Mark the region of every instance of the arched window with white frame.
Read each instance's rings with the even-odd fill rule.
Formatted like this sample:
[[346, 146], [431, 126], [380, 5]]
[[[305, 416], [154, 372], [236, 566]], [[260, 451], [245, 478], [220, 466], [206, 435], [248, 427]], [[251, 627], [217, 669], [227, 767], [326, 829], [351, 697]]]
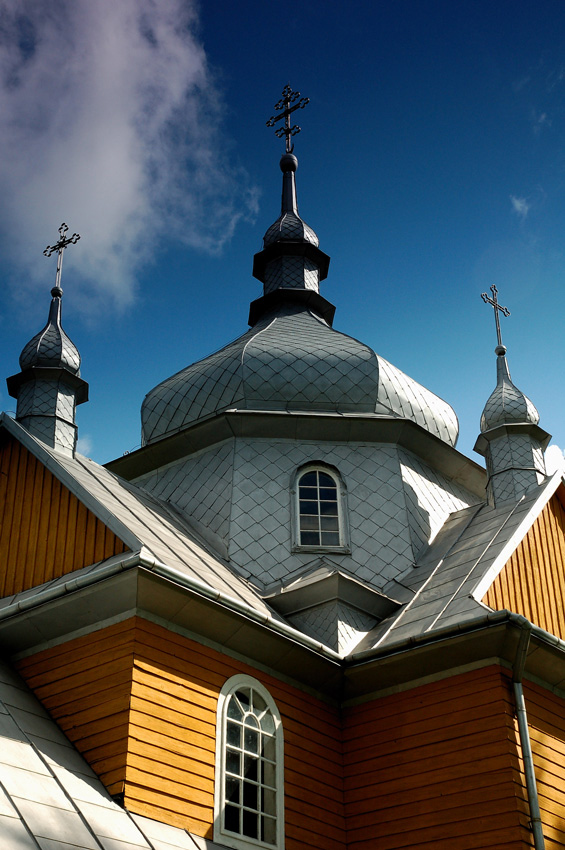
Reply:
[[326, 550], [349, 551], [347, 537], [347, 521], [345, 499], [345, 489], [339, 473], [332, 467], [319, 464], [310, 464], [297, 470], [293, 491], [295, 503], [295, 515], [294, 546], [295, 550]]
[[216, 746], [215, 808], [214, 840], [239, 850], [247, 850], [251, 847], [262, 847], [282, 850], [284, 842], [283, 759], [283, 731], [279, 713], [270, 694], [258, 681], [248, 676], [236, 675], [225, 683], [220, 693], [218, 704]]

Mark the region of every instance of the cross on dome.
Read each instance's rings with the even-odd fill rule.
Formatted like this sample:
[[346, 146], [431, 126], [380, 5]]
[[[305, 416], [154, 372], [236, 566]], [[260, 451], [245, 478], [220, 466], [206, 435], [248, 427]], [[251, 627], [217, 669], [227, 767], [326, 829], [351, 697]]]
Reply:
[[80, 238], [79, 234], [75, 233], [70, 237], [65, 236], [69, 229], [66, 223], [63, 222], [58, 230], [60, 238], [54, 245], [48, 245], [42, 253], [49, 258], [56, 250], [58, 253], [57, 262], [56, 281], [54, 289], [52, 292], [53, 296], [57, 295], [62, 296], [61, 280], [63, 257], [63, 252], [66, 247], [71, 244], [76, 244]]
[[499, 312], [503, 314], [506, 317], [510, 316], [510, 312], [506, 307], [499, 305], [497, 296], [498, 292], [497, 287], [493, 284], [490, 288], [493, 295], [492, 299], [487, 293], [482, 293], [481, 297], [484, 302], [490, 304], [494, 310], [497, 335], [498, 348], [504, 348], [502, 343], [499, 316]]
[[[276, 111], [284, 110], [280, 114], [271, 116], [265, 125], [272, 128], [277, 122], [283, 118], [285, 119], [284, 127], [279, 127], [275, 132], [276, 136], [281, 139], [284, 134], [286, 143], [286, 153], [292, 153], [294, 146], [291, 142], [291, 137], [299, 133], [302, 129], [297, 125], [290, 126], [290, 115], [298, 109], [304, 108], [309, 102], [309, 98], [300, 98], [300, 92], [292, 90], [288, 83], [283, 90], [282, 97], [275, 106]], [[289, 105], [294, 102], [293, 106]]]

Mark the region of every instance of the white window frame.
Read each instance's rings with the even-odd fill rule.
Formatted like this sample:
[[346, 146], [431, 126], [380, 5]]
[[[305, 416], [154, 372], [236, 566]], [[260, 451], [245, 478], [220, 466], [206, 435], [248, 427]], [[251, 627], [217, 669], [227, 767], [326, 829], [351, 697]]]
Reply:
[[[258, 680], [246, 675], [238, 674], [228, 679], [224, 684], [219, 695], [217, 711], [214, 810], [214, 841], [236, 850], [248, 850], [262, 848], [269, 850], [284, 850], [284, 754], [283, 731], [280, 715], [275, 703], [268, 691]], [[258, 693], [265, 703], [274, 720], [275, 732], [276, 822], [276, 843], [269, 843], [229, 831], [224, 827], [226, 759], [227, 745], [227, 710], [231, 697], [241, 688], [249, 688]]]
[[[291, 488], [292, 516], [292, 552], [350, 554], [347, 502], [345, 485], [338, 470], [333, 466], [319, 462], [311, 462], [298, 468], [295, 472]], [[301, 543], [300, 527], [299, 482], [304, 474], [316, 471], [330, 476], [336, 485], [337, 493], [339, 540], [339, 545], [332, 546], [324, 545], [306, 545]]]

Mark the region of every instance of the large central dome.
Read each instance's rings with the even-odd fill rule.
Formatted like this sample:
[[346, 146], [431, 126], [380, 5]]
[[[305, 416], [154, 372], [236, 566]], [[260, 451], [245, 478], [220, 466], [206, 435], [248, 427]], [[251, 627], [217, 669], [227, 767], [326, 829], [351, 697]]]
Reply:
[[287, 153], [282, 157], [283, 189], [281, 216], [265, 233], [263, 250], [255, 256], [254, 275], [264, 283], [264, 295], [251, 305], [250, 330], [214, 354], [186, 368], [164, 381], [148, 393], [142, 407], [142, 440], [147, 444], [189, 427], [198, 421], [226, 410], [308, 411], [387, 416], [411, 420], [454, 447], [458, 433], [457, 417], [450, 406], [379, 356], [368, 346], [331, 328], [334, 309], [319, 293], [319, 282], [326, 277], [330, 259], [319, 249], [317, 235], [298, 215], [295, 183], [296, 157]]

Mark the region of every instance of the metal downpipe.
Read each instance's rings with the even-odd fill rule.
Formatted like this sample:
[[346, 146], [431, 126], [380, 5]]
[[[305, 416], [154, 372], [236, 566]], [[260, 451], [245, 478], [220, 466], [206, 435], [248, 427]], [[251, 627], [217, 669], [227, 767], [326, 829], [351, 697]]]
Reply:
[[545, 843], [533, 761], [526, 708], [522, 685], [522, 678], [525, 666], [531, 635], [531, 628], [524, 627], [521, 634], [513, 670], [513, 685], [518, 724], [518, 729], [524, 764], [524, 768], [530, 814], [530, 818], [535, 850], [545, 850]]

